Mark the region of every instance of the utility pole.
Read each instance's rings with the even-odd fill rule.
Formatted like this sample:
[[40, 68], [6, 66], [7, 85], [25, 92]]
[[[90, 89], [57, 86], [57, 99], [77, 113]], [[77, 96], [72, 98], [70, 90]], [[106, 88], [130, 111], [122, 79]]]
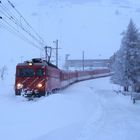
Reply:
[[85, 55], [84, 57], [85, 53], [83, 50], [82, 55], [82, 59], [83, 71], [84, 71], [85, 64], [84, 60], [85, 62], [85, 57], [84, 59]]
[[45, 51], [45, 59], [47, 62], [48, 58], [47, 47], [47, 46], [44, 47]]
[[71, 54], [66, 54], [65, 57], [65, 67], [68, 72], [69, 69], [68, 58], [70, 55]]
[[59, 50], [58, 45], [58, 39], [55, 41], [52, 42], [55, 43], [56, 47], [55, 50], [56, 48], [56, 65], [58, 68], [58, 48]]
[[[51, 55], [52, 51], [52, 47], [48, 46], [46, 46], [44, 47], [45, 51], [45, 58], [47, 62], [50, 62]], [[48, 50], [49, 48], [49, 52]]]

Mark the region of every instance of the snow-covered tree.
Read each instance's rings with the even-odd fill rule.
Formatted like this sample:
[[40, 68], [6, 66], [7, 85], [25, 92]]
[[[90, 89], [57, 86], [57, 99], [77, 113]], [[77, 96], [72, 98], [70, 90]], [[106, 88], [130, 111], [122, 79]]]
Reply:
[[0, 79], [3, 80], [4, 80], [5, 77], [7, 72], [7, 67], [4, 65], [0, 70]]
[[132, 20], [130, 20], [126, 34], [125, 33], [124, 38], [122, 44], [126, 49], [125, 56], [126, 54], [126, 62], [125, 67], [126, 65], [126, 71], [128, 79], [131, 84], [132, 87], [135, 87], [135, 83], [136, 85], [139, 81], [138, 76], [139, 78], [140, 62], [140, 35], [138, 30]]
[[122, 49], [121, 49], [118, 51], [117, 52], [114, 57], [114, 61], [112, 65], [112, 70], [114, 73], [111, 78], [111, 81], [115, 84], [117, 84], [124, 87], [125, 92], [126, 91], [128, 90], [128, 86], [130, 85], [128, 81], [127, 76], [125, 72], [125, 70], [124, 59], [125, 61], [124, 56], [123, 52], [124, 53]]
[[125, 87], [124, 89], [126, 90], [126, 87], [130, 86], [135, 87], [136, 84], [139, 83], [140, 83], [139, 81], [140, 61], [140, 35], [138, 30], [132, 20], [130, 20], [130, 22], [128, 26], [126, 31], [123, 34], [122, 42], [121, 43], [121, 47], [117, 53], [115, 59], [115, 63], [114, 61], [113, 68], [114, 74], [111, 79], [115, 83]]

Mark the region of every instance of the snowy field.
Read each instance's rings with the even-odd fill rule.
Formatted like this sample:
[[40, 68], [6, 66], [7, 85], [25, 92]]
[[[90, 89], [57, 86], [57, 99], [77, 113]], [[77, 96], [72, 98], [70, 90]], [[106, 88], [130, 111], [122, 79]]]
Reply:
[[130, 96], [125, 96], [112, 91], [119, 88], [111, 84], [108, 77], [81, 82], [76, 84], [75, 84], [60, 92], [58, 94], [54, 94], [47, 97], [43, 97], [35, 101], [27, 101], [21, 97], [15, 97], [10, 85], [9, 87], [3, 83], [1, 83], [0, 106], [0, 140], [133, 140], [140, 140], [140, 132], [139, 134], [140, 126], [139, 124], [140, 120], [140, 102], [137, 101], [136, 104], [132, 104], [132, 101], [130, 100]]

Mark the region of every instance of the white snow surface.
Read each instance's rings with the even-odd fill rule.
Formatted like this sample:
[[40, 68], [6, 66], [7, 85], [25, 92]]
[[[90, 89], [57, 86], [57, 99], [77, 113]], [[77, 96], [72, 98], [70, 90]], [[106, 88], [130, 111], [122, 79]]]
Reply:
[[140, 140], [140, 132], [139, 134], [140, 126], [139, 124], [140, 120], [140, 102], [137, 101], [136, 104], [132, 104], [132, 101], [129, 96], [125, 96], [114, 92], [118, 87], [110, 83], [109, 77], [105, 77], [107, 78], [102, 78], [85, 81], [74, 84], [56, 94], [53, 94], [49, 96], [40, 98], [35, 101], [28, 101], [22, 97], [16, 97], [14, 94], [13, 87], [2, 82], [0, 84], [0, 136], [0, 140], [133, 140]]

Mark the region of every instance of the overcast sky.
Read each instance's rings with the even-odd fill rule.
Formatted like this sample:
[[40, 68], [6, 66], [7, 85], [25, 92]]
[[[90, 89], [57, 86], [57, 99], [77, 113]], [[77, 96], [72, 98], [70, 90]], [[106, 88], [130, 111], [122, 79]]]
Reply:
[[[59, 47], [61, 48], [59, 51], [59, 61], [64, 64], [64, 59], [66, 54], [70, 54], [70, 59], [80, 59], [82, 56], [82, 51], [85, 51], [85, 58], [89, 59], [102, 58], [109, 58], [113, 53], [119, 49], [122, 37], [121, 34], [126, 28], [129, 22], [130, 18], [132, 18], [136, 24], [139, 29], [140, 27], [140, 1], [120, 0], [35, 0], [12, 0], [16, 7], [24, 16], [27, 20], [34, 28], [45, 40], [45, 45], [55, 47], [54, 40], [59, 39]], [[3, 47], [2, 49], [2, 53], [0, 57], [6, 61], [2, 63], [14, 62], [16, 63], [22, 60], [29, 59], [33, 57], [40, 57], [41, 51], [33, 47], [16, 36], [6, 31], [1, 27], [1, 43]], [[5, 58], [6, 52], [8, 54]], [[7, 50], [10, 52], [8, 53]]]

